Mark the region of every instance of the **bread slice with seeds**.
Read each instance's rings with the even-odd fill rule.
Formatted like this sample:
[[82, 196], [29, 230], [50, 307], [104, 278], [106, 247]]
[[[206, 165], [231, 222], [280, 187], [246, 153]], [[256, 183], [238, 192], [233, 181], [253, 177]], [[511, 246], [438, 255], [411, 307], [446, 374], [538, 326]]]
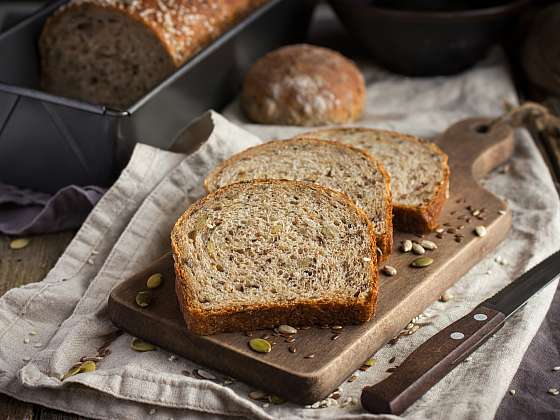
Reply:
[[259, 179], [286, 179], [310, 182], [348, 194], [357, 206], [364, 210], [373, 224], [377, 239], [377, 245], [384, 261], [391, 252], [392, 246], [392, 208], [389, 176], [381, 164], [366, 153], [358, 149], [333, 142], [308, 138], [297, 139], [274, 141], [250, 148], [223, 162], [210, 173], [205, 180], [205, 186], [208, 191], [213, 191], [221, 187], [240, 181]]
[[374, 232], [366, 214], [356, 206], [347, 195], [314, 184], [285, 180], [258, 180], [233, 184], [211, 193], [194, 204], [179, 218], [174, 227], [171, 236], [176, 275], [176, 292], [188, 329], [195, 334], [204, 335], [232, 331], [246, 331], [286, 324], [298, 326], [317, 324], [346, 324], [363, 323], [372, 317], [376, 303], [378, 279]]
[[364, 150], [382, 163], [390, 176], [393, 201], [394, 225], [398, 230], [416, 233], [426, 233], [435, 229], [438, 225], [438, 218], [449, 194], [449, 178], [450, 174], [447, 155], [436, 145], [413, 136], [390, 131], [364, 128], [337, 128], [310, 132], [300, 135], [306, 137], [310, 136], [339, 142], [359, 148]]

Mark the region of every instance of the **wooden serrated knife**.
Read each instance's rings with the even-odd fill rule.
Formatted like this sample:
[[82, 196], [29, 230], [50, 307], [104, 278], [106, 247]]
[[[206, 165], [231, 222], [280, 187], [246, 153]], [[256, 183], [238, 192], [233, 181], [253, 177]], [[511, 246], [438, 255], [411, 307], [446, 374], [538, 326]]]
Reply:
[[560, 250], [518, 278], [496, 294], [479, 305], [470, 313], [447, 327], [432, 337], [410, 354], [391, 376], [375, 385], [363, 389], [361, 397], [362, 406], [371, 413], [382, 413], [401, 414], [413, 403], [482, 344], [500, 328], [508, 318], [525, 305], [532, 296], [560, 276]]

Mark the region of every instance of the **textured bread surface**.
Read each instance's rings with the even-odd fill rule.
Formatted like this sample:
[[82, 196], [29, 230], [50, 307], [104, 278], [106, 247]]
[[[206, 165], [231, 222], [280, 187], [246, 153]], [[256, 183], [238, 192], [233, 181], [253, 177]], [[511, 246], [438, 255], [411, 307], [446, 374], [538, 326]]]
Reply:
[[205, 187], [209, 192], [236, 182], [259, 179], [287, 179], [313, 183], [348, 194], [357, 206], [365, 211], [373, 225], [377, 238], [377, 246], [381, 249], [384, 260], [392, 251], [392, 203], [389, 176], [381, 164], [366, 153], [358, 149], [335, 142], [306, 138], [274, 141], [250, 148], [223, 162], [210, 173], [205, 180]]
[[337, 52], [325, 48], [302, 44], [298, 44], [281, 48], [265, 55], [253, 65], [246, 75], [241, 98], [241, 105], [246, 115], [252, 120], [258, 123], [287, 125], [312, 126], [327, 124], [338, 124], [354, 121], [360, 117], [363, 111], [365, 99], [365, 85], [363, 77], [355, 64]]
[[393, 202], [394, 224], [397, 229], [408, 232], [423, 233], [431, 231], [438, 226], [438, 218], [448, 195], [450, 173], [447, 156], [441, 149], [434, 144], [420, 139], [416, 137], [391, 131], [362, 128], [337, 128], [310, 132], [301, 136], [309, 136], [336, 141], [365, 150], [382, 163], [390, 176]]
[[152, 88], [238, 20], [266, 0], [72, 0], [55, 12], [47, 21], [40, 37], [39, 44], [41, 59], [41, 80], [42, 88], [53, 94], [124, 109], [143, 96]]
[[171, 239], [175, 264], [177, 295], [188, 329], [195, 334], [204, 335], [230, 331], [242, 331], [273, 327], [280, 324], [301, 325], [340, 323], [361, 323], [370, 319], [373, 314], [377, 296], [377, 267], [373, 227], [364, 213], [346, 195], [314, 184], [284, 180], [261, 180], [232, 184], [211, 193], [194, 204], [177, 220], [171, 235]]

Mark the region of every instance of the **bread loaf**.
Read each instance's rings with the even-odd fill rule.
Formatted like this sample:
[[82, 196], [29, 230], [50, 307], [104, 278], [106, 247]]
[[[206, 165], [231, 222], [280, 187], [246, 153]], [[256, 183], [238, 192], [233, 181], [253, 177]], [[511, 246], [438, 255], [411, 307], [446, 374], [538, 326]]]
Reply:
[[246, 115], [252, 120], [258, 123], [271, 124], [311, 126], [352, 122], [362, 115], [365, 99], [365, 83], [362, 75], [354, 63], [337, 52], [324, 48], [303, 44], [282, 47], [266, 55], [255, 63], [246, 75], [241, 98], [241, 105]]
[[389, 176], [381, 164], [363, 151], [339, 143], [309, 138], [301, 138], [294, 140], [284, 140], [274, 141], [250, 148], [221, 163], [205, 178], [205, 187], [209, 192], [236, 182], [257, 179], [286, 179], [310, 182], [348, 194], [357, 206], [364, 210], [373, 224], [377, 239], [377, 246], [382, 250], [383, 261], [392, 251], [392, 208]]
[[190, 207], [179, 219], [173, 228], [171, 239], [175, 264], [177, 297], [188, 328], [194, 334], [204, 335], [230, 331], [247, 331], [287, 324], [293, 325], [362, 323], [370, 319], [374, 312], [377, 294], [377, 269], [374, 232], [366, 214], [355, 206], [347, 195], [313, 184], [284, 180], [260, 180], [233, 184], [211, 193]]
[[265, 0], [72, 0], [55, 12], [47, 21], [40, 36], [39, 47], [41, 59], [41, 83], [44, 90], [54, 94], [124, 109], [140, 98], [205, 46], [220, 35], [234, 23]]
[[302, 137], [311, 136], [340, 142], [365, 150], [382, 163], [390, 176], [393, 201], [394, 224], [397, 229], [407, 232], [424, 233], [431, 231], [438, 226], [438, 218], [448, 195], [450, 173], [447, 156], [441, 149], [434, 144], [412, 136], [390, 131], [361, 128], [339, 128], [333, 129], [321, 130], [303, 134]]

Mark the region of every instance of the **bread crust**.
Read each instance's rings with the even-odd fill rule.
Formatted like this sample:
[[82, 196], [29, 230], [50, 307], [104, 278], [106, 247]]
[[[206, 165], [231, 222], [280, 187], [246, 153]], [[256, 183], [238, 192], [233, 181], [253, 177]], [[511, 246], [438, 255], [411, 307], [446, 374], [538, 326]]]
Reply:
[[[285, 180], [254, 180], [229, 185], [207, 195], [189, 207], [177, 221], [171, 234], [171, 239], [176, 277], [175, 286], [179, 305], [189, 331], [198, 335], [209, 335], [222, 332], [245, 331], [272, 327], [284, 323], [297, 326], [340, 323], [345, 324], [354, 324], [366, 322], [374, 315], [378, 292], [378, 279], [376, 249], [376, 239], [372, 224], [363, 210], [359, 209], [347, 195], [315, 184]], [[218, 310], [202, 310], [189, 303], [194, 301], [195, 297], [191, 288], [192, 278], [183, 267], [181, 252], [177, 243], [180, 227], [186, 219], [208, 202], [233, 189], [258, 184], [276, 185], [288, 184], [296, 188], [310, 188], [321, 194], [327, 194], [342, 202], [366, 223], [370, 240], [370, 251], [371, 255], [370, 268], [369, 294], [365, 296], [358, 295], [355, 301], [334, 300], [316, 301], [306, 301], [295, 304], [258, 304], [241, 310], [234, 308]]]
[[314, 126], [328, 124], [340, 124], [357, 120], [363, 113], [366, 92], [364, 78], [355, 63], [333, 50], [305, 44], [297, 44], [280, 48], [259, 59], [250, 69], [245, 77], [241, 99], [241, 106], [248, 118], [258, 123], [305, 126]]
[[381, 235], [377, 236], [377, 246], [381, 251], [380, 262], [385, 262], [388, 258], [392, 251], [393, 243], [393, 210], [392, 197], [390, 183], [390, 176], [381, 162], [377, 160], [364, 150], [345, 144], [339, 142], [308, 137], [300, 137], [296, 138], [283, 140], [275, 140], [262, 144], [250, 147], [222, 162], [218, 165], [208, 174], [204, 180], [204, 187], [208, 193], [217, 190], [216, 180], [224, 169], [233, 164], [246, 157], [258, 154], [261, 149], [271, 147], [271, 145], [285, 145], [297, 143], [303, 141], [307, 143], [323, 144], [329, 144], [341, 149], [348, 149], [360, 154], [367, 158], [377, 169], [382, 175], [385, 181], [385, 221], [386, 231]]
[[67, 11], [80, 8], [84, 6], [92, 6], [111, 10], [124, 15], [141, 23], [157, 37], [177, 67], [181, 65], [205, 46], [220, 35], [241, 17], [247, 14], [252, 10], [268, 0], [176, 0], [172, 3], [167, 1], [155, 0], [135, 0], [131, 1], [113, 0], [72, 0], [59, 8], [47, 21], [42, 32], [49, 31], [52, 23]]
[[[419, 206], [401, 205], [393, 202], [393, 210], [394, 224], [395, 228], [401, 231], [421, 234], [431, 232], [439, 226], [438, 219], [444, 206], [449, 194], [449, 187], [450, 169], [448, 163], [448, 157], [436, 144], [426, 141], [414, 136], [389, 130], [374, 129], [359, 127], [344, 127], [346, 128], [320, 130], [321, 134], [333, 134], [333, 139], [336, 139], [336, 134], [342, 131], [350, 133], [375, 131], [391, 137], [403, 139], [421, 144], [426, 147], [429, 147], [434, 153], [439, 155], [442, 159], [443, 178], [442, 183], [438, 185], [432, 200]], [[295, 138], [312, 136], [315, 132], [311, 131], [300, 135]]]

